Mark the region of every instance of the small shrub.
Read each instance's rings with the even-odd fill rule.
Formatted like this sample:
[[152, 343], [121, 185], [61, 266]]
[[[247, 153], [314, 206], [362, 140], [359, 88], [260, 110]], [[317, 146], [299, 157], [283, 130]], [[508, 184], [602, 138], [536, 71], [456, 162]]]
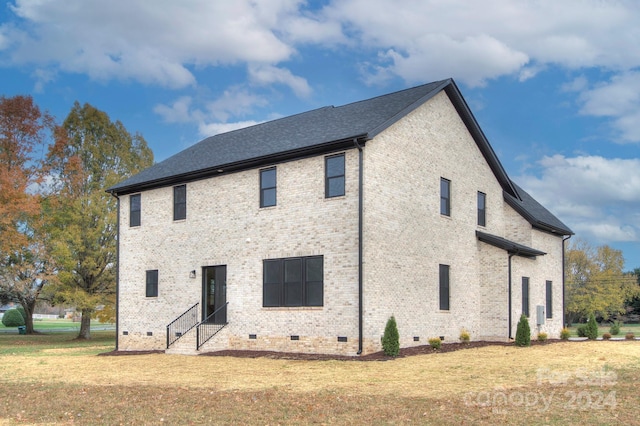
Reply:
[[428, 341], [430, 346], [435, 350], [440, 349], [441, 345], [441, 341], [439, 337], [433, 337], [435, 338], [430, 338]]
[[548, 337], [547, 333], [543, 332], [539, 332], [541, 333], [538, 333], [537, 340], [541, 342], [542, 342], [546, 341]]
[[625, 336], [625, 339], [629, 340], [633, 340], [635, 337], [634, 333], [632, 332], [627, 332]]
[[620, 329], [622, 324], [621, 321], [617, 320], [614, 320], [610, 328], [610, 334], [613, 335], [617, 335], [620, 333]]
[[586, 333], [586, 329], [587, 325], [586, 324], [582, 324], [577, 327], [577, 333], [579, 337], [587, 337]]
[[460, 333], [460, 334], [459, 338], [462, 343], [468, 343], [470, 340], [470, 334], [467, 330], [463, 328]]
[[530, 340], [531, 338], [530, 329], [527, 317], [523, 314], [522, 314], [518, 323], [515, 342], [516, 346], [523, 347], [530, 346]]
[[6, 327], [13, 327], [24, 326], [25, 324], [24, 318], [18, 309], [8, 309], [4, 314], [2, 318], [2, 324]]
[[560, 338], [563, 340], [568, 340], [570, 336], [570, 332], [568, 328], [565, 327], [561, 330], [560, 334]]
[[382, 339], [382, 344], [383, 350], [385, 355], [396, 357], [399, 353], [399, 334], [396, 321], [394, 316], [391, 316], [387, 322]]
[[610, 333], [606, 332], [602, 335], [603, 340], [607, 340], [611, 339], [612, 335]]
[[595, 340], [597, 338], [598, 334], [598, 325], [596, 321], [595, 316], [593, 313], [591, 313], [587, 322], [585, 332], [585, 337], [586, 337], [591, 340]]

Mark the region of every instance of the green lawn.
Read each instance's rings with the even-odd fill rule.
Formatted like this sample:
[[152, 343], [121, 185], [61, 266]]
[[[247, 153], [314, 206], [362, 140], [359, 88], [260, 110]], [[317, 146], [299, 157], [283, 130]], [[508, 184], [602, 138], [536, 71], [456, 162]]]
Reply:
[[[34, 319], [34, 328], [36, 331], [45, 332], [68, 331], [78, 331], [80, 328], [80, 322], [74, 322], [70, 319]], [[10, 330], [14, 330], [17, 332], [17, 327], [5, 327], [0, 321], [0, 333], [9, 331]], [[92, 321], [92, 326], [97, 326], [112, 325], [114, 324], [102, 324], [97, 321]]]

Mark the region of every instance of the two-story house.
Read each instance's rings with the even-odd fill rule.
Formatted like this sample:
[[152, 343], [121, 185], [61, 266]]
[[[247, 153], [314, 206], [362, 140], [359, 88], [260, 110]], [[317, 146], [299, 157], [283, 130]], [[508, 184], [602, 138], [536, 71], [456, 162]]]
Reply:
[[247, 349], [356, 355], [378, 351], [387, 319], [396, 316], [402, 347], [425, 344], [428, 338], [441, 336], [445, 343], [457, 340], [463, 328], [475, 339], [505, 340], [514, 337], [520, 313], [528, 314], [532, 332], [543, 331], [556, 337], [563, 325], [563, 267], [564, 239], [573, 232], [508, 177], [453, 80], [449, 79], [338, 107], [325, 107], [208, 138], [107, 190], [119, 199], [119, 248], [117, 310], [118, 350], [166, 349], [191, 352], [225, 349]]

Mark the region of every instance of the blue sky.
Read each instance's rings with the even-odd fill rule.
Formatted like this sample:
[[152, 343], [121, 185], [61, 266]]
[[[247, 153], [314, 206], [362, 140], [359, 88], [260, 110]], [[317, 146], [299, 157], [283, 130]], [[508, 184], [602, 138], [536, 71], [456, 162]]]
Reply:
[[510, 177], [527, 190], [575, 231], [577, 236], [595, 246], [607, 244], [624, 252], [627, 270], [640, 267], [640, 24], [640, 2], [629, 0], [518, 0], [335, 0], [315, 1], [281, 0], [184, 0], [179, 2], [166, 0], [10, 0], [0, 6], [0, 95], [31, 94], [39, 106], [63, 120], [76, 100], [99, 108], [134, 132], [142, 133], [159, 161], [210, 135], [323, 106], [343, 104], [453, 76]]

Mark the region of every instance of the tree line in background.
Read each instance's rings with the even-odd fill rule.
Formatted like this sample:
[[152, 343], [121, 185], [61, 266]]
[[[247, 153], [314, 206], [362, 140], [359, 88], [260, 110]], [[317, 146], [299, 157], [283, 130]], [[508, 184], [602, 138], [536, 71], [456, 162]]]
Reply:
[[606, 245], [593, 248], [584, 241], [578, 239], [573, 241], [566, 250], [565, 257], [566, 278], [565, 283], [566, 298], [565, 305], [566, 321], [569, 325], [573, 323], [584, 322], [593, 313], [600, 321], [619, 320], [630, 322], [640, 322], [640, 268], [636, 268], [631, 272], [624, 272], [624, 259], [622, 251], [614, 249]]
[[79, 338], [90, 339], [90, 320], [99, 305], [105, 307], [100, 313], [109, 320], [114, 317], [116, 273], [117, 200], [105, 192], [107, 188], [153, 164], [153, 155], [144, 138], [138, 134], [131, 135], [119, 121], [112, 122], [107, 114], [88, 104], [75, 103], [61, 126], [50, 114], [41, 111], [30, 96], [2, 97], [0, 101], [0, 304], [15, 303], [24, 307], [26, 332], [33, 333], [33, 311], [39, 300], [71, 306], [82, 313]]

